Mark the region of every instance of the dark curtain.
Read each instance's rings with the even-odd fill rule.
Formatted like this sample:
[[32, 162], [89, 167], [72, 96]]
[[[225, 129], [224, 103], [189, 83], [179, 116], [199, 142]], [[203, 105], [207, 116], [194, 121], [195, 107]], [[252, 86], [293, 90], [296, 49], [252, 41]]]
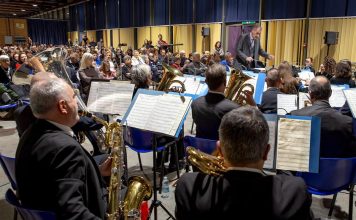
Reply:
[[69, 24], [70, 31], [77, 31], [77, 22], [76, 7], [74, 6], [70, 6], [69, 9], [69, 22], [70, 26]]
[[227, 22], [231, 22], [252, 21], [257, 21], [259, 17], [259, 4], [260, 4], [259, 0], [227, 0], [225, 1], [226, 7], [225, 5], [226, 11], [226, 17], [225, 21]]
[[86, 27], [85, 23], [86, 21], [85, 12], [85, 8], [84, 4], [81, 4], [77, 5], [78, 18], [79, 26], [78, 24], [79, 28], [79, 31], [82, 32], [85, 30], [85, 25]]
[[347, 16], [356, 16], [356, 5], [355, 1], [351, 0], [348, 1], [347, 12]]
[[96, 3], [95, 7], [96, 19], [96, 29], [105, 29], [106, 27], [106, 22], [105, 15], [106, 17], [105, 6], [105, 1], [103, 0], [97, 0]]
[[107, 27], [110, 28], [115, 28], [119, 27], [118, 14], [119, 16], [118, 9], [118, 0], [107, 0]]
[[169, 6], [168, 1], [164, 0], [154, 0], [154, 25], [168, 25], [169, 23]]
[[86, 17], [86, 30], [95, 30], [95, 6], [94, 1], [90, 1], [85, 3], [86, 11], [85, 9]]
[[149, 26], [150, 24], [150, 0], [134, 0], [134, 26], [136, 27], [145, 26]]
[[193, 1], [191, 0], [171, 0], [171, 23], [174, 24], [186, 24], [193, 23]]
[[199, 23], [219, 22], [223, 21], [222, 20], [222, 8], [223, 0], [196, 0], [196, 22]]
[[119, 27], [123, 27], [121, 28], [128, 27], [132, 27], [133, 25], [133, 5], [131, 0], [119, 0], [119, 12], [120, 22]]
[[[312, 3], [311, 13], [311, 17], [333, 17], [346, 16], [347, 10], [347, 4], [348, 0], [313, 0]], [[354, 2], [354, 0], [350, 0], [348, 1]]]
[[307, 0], [290, 1], [280, 0], [264, 0], [263, 3], [264, 5], [263, 10], [263, 14], [262, 19], [281, 19], [298, 18], [302, 18], [306, 17]]
[[35, 19], [28, 19], [27, 21], [28, 27], [28, 31], [29, 35], [34, 43], [45, 44], [52, 44], [56, 45], [65, 44], [67, 40], [67, 26], [66, 21], [45, 20]]

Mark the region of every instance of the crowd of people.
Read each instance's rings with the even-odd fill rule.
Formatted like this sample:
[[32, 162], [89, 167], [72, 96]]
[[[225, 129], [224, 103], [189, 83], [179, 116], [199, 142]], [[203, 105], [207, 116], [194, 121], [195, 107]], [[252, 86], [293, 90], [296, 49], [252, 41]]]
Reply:
[[[271, 148], [269, 144], [269, 127], [262, 113], [277, 113], [277, 94], [309, 93], [310, 106], [291, 112], [292, 115], [321, 117], [320, 157], [356, 157], [356, 142], [353, 132], [351, 112], [346, 102], [342, 109], [335, 109], [330, 106], [329, 99], [332, 93], [331, 85], [347, 85], [351, 88], [356, 87], [350, 61], [344, 60], [337, 62], [332, 57], [326, 57], [316, 72], [311, 56], [306, 59], [302, 70], [314, 72], [316, 77], [310, 80], [301, 79], [297, 74], [301, 70], [284, 61], [279, 64], [277, 68], [271, 68], [266, 73], [267, 90], [263, 94], [261, 104], [256, 105], [250, 91], [243, 92], [244, 98], [248, 106], [241, 106], [227, 99], [224, 94], [227, 84], [226, 75], [232, 69], [238, 69], [260, 67], [259, 56], [274, 60], [274, 56], [262, 50], [259, 43], [259, 37], [263, 28], [255, 25], [250, 33], [243, 35], [238, 42], [236, 57], [232, 53], [223, 51], [221, 42], [217, 42], [213, 52], [191, 53], [187, 56], [185, 51], [172, 52], [160, 34], [157, 48], [153, 47], [151, 41], [146, 40], [142, 48], [135, 50], [129, 47], [125, 51], [121, 48], [105, 48], [101, 40], [96, 43], [83, 37], [83, 46], [74, 45], [69, 40], [66, 46], [67, 54], [65, 65], [72, 85], [52, 74], [38, 73], [32, 78], [30, 94], [31, 109], [34, 119], [22, 132], [16, 155], [16, 178], [18, 182], [18, 194], [23, 204], [34, 209], [55, 211], [58, 219], [104, 219], [106, 207], [106, 185], [102, 178], [109, 175], [110, 157], [97, 164], [73, 137], [72, 127], [81, 121], [77, 113], [78, 108], [73, 88], [80, 89], [84, 101], [88, 97], [91, 81], [95, 79], [128, 80], [135, 84], [135, 88], [146, 88], [160, 81], [164, 63], [186, 74], [205, 76], [209, 90], [207, 94], [194, 100], [191, 107], [193, 120], [196, 125], [196, 137], [218, 141], [216, 152], [225, 159], [226, 172], [219, 176], [213, 176], [199, 172], [186, 173], [178, 181], [175, 195], [177, 219], [226, 219], [236, 215], [244, 219], [312, 219], [311, 198], [302, 179], [291, 175], [266, 175], [262, 169]], [[11, 80], [14, 71], [23, 63], [29, 63], [33, 56], [53, 46], [49, 45], [31, 45], [30, 47], [22, 46], [7, 46], [1, 48], [0, 62], [1, 92], [12, 93]], [[14, 100], [16, 94], [9, 95]]]

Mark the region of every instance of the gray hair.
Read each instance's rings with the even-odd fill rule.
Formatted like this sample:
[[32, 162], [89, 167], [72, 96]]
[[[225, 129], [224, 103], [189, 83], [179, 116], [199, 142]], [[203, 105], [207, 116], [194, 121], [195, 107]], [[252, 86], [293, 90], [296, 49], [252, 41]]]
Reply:
[[309, 92], [312, 99], [319, 100], [328, 100], [331, 95], [332, 92], [330, 82], [326, 77], [322, 76], [317, 76], [310, 81], [309, 88]]
[[280, 77], [279, 71], [275, 68], [271, 68], [273, 69], [268, 70], [266, 75], [266, 79], [268, 86], [276, 86], [278, 82], [279, 81], [281, 80]]
[[123, 59], [124, 62], [128, 61], [126, 60], [131, 60], [132, 59], [131, 56], [127, 55], [125, 55]]
[[63, 79], [57, 78], [50, 78], [43, 80], [33, 84], [30, 93], [30, 97], [31, 107], [33, 114], [37, 117], [43, 116], [54, 108], [59, 100], [62, 99], [68, 100], [70, 98], [65, 95], [67, 94], [66, 89], [66, 85], [69, 85]]
[[10, 60], [8, 55], [0, 55], [0, 62], [5, 62]]
[[136, 87], [141, 88], [142, 88], [148, 85], [147, 84], [150, 78], [151, 72], [150, 66], [146, 64], [138, 64], [140, 65], [133, 66], [131, 70], [132, 83], [136, 85]]
[[256, 108], [246, 106], [235, 109], [225, 115], [222, 120], [219, 130], [219, 136], [224, 157], [233, 165], [241, 163], [245, 163], [256, 162], [262, 159], [264, 153], [268, 144], [269, 138], [269, 127], [262, 113]]
[[85, 69], [89, 67], [86, 63], [87, 63], [86, 61], [90, 59], [94, 59], [93, 55], [91, 53], [85, 52], [87, 53], [84, 53], [80, 62], [80, 70], [83, 69]]

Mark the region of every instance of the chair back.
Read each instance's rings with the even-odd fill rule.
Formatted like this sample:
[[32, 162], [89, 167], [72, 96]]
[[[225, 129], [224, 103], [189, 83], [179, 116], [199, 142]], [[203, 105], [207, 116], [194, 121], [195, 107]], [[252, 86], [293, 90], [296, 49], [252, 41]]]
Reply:
[[355, 174], [356, 170], [356, 158], [320, 158], [319, 169], [319, 173], [312, 173], [300, 172], [296, 175], [303, 178], [305, 182], [308, 187], [308, 191], [314, 194], [323, 195], [327, 195], [336, 193], [340, 191], [347, 188], [351, 184], [352, 184], [356, 176]]
[[186, 147], [191, 146], [203, 152], [208, 154], [212, 154], [216, 149], [216, 140], [205, 139], [203, 138], [199, 138], [191, 136], [185, 136], [184, 139], [184, 146]]
[[15, 175], [15, 158], [11, 158], [3, 155], [0, 152], [0, 163], [3, 168], [3, 169], [11, 184], [12, 189], [16, 190], [17, 188], [16, 180]]
[[5, 195], [6, 200], [10, 205], [14, 206], [18, 213], [20, 214], [22, 219], [27, 220], [55, 220], [56, 218], [55, 213], [51, 212], [38, 210], [30, 209], [23, 207], [19, 202], [16, 196], [12, 190], [10, 189], [8, 189]]

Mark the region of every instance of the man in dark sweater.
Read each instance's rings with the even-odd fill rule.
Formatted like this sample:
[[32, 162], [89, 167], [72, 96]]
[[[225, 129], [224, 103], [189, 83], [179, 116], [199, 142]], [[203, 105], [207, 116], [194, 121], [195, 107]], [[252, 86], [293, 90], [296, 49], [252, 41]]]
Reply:
[[277, 113], [277, 95], [280, 94], [284, 94], [280, 91], [281, 79], [279, 73], [277, 69], [273, 68], [268, 71], [267, 72], [266, 80], [268, 88], [263, 94], [262, 99], [261, 105], [259, 107], [261, 111], [261, 112], [269, 114], [272, 113]]

